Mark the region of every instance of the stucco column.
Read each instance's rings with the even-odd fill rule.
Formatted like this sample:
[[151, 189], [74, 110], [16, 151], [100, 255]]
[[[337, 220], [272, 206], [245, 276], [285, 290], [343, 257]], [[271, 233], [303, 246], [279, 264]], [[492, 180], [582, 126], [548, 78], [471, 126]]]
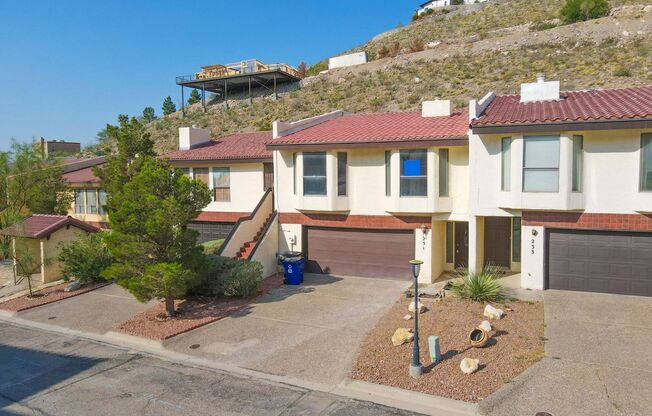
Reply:
[[477, 270], [477, 249], [478, 251], [477, 242], [477, 218], [474, 214], [469, 216], [468, 227], [468, 271], [471, 273], [475, 273]]

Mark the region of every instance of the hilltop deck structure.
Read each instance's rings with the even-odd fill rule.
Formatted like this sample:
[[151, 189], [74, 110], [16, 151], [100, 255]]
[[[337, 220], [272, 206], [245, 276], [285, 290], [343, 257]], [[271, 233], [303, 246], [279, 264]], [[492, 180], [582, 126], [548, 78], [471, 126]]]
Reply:
[[205, 95], [207, 91], [220, 95], [228, 109], [228, 97], [229, 91], [248, 91], [248, 100], [252, 103], [252, 88], [265, 88], [277, 98], [277, 84], [296, 82], [300, 80], [301, 76], [298, 70], [292, 66], [284, 63], [265, 64], [255, 59], [250, 59], [230, 64], [219, 64], [200, 67], [201, 71], [194, 74], [176, 77], [176, 82], [181, 88], [181, 95], [182, 111], [185, 115], [185, 105], [184, 88], [189, 88], [201, 90], [202, 106], [206, 112], [206, 102]]

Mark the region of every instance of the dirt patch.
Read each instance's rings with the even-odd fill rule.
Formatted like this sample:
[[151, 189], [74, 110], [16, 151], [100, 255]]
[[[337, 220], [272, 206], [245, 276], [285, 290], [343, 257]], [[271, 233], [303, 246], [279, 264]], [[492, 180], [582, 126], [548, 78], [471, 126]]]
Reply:
[[[470, 402], [478, 402], [500, 388], [542, 357], [544, 353], [543, 322], [543, 304], [539, 302], [509, 302], [507, 306], [513, 310], [499, 321], [492, 321], [493, 328], [489, 342], [486, 347], [477, 349], [469, 347], [468, 338], [470, 331], [482, 322], [484, 305], [447, 296], [442, 302], [432, 303], [424, 301], [429, 310], [420, 315], [420, 358], [426, 372], [418, 381], [407, 375], [413, 347], [412, 342], [394, 348], [391, 342], [392, 333], [399, 327], [413, 327], [414, 320], [406, 321], [402, 319], [408, 312], [409, 299], [400, 299], [366, 336], [352, 372], [352, 378]], [[432, 364], [428, 353], [428, 338], [432, 334], [440, 337], [440, 347], [443, 360], [437, 364]], [[480, 367], [476, 373], [469, 375], [462, 374], [459, 367], [461, 360], [466, 357], [480, 359]], [[504, 310], [505, 304], [496, 305]]]
[[35, 291], [33, 293], [34, 297], [30, 298], [23, 296], [0, 303], [0, 309], [16, 312], [22, 311], [48, 304], [65, 299], [83, 294], [96, 289], [109, 285], [111, 283], [105, 282], [86, 284], [75, 291], [65, 292], [64, 290], [68, 283], [64, 283]]
[[223, 297], [200, 297], [176, 301], [175, 305], [178, 313], [173, 318], [161, 321], [158, 317], [165, 314], [165, 306], [162, 302], [122, 323], [115, 330], [129, 335], [158, 340], [165, 340], [224, 318], [244, 308], [271, 290], [283, 284], [283, 276], [272, 276], [263, 280], [261, 287], [257, 295], [247, 299]]

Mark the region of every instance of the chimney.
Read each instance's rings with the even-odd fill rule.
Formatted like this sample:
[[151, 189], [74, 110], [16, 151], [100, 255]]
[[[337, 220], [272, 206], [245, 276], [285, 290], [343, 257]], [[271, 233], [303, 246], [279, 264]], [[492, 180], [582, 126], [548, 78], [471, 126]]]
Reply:
[[537, 79], [535, 83], [529, 83], [521, 84], [520, 102], [522, 103], [540, 101], [544, 101], [559, 100], [560, 96], [560, 81], [546, 81], [543, 73], [537, 74]]
[[422, 117], [431, 117], [450, 116], [453, 110], [451, 100], [440, 100], [439, 98], [435, 98], [435, 100], [422, 102]]
[[191, 127], [179, 127], [179, 150], [188, 150], [201, 145], [207, 143], [211, 140], [210, 133], [209, 129], [198, 128], [194, 125]]

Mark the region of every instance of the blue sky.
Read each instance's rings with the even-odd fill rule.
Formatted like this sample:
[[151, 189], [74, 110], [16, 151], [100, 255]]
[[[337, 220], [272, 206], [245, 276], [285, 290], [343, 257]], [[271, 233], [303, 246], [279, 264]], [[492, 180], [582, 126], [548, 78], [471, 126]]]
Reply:
[[360, 44], [381, 32], [407, 22], [419, 1], [391, 0], [349, 0], [313, 1], [309, 0], [191, 1], [72, 1], [0, 0], [0, 150], [7, 150], [12, 137], [22, 142], [37, 138], [77, 140], [85, 144], [94, 142], [96, 133], [121, 113], [139, 115], [145, 106], [153, 106], [159, 116], [162, 99], [169, 94], [179, 104], [179, 90], [174, 81], [175, 76], [193, 73], [202, 65], [231, 62], [254, 57], [264, 62], [284, 62], [296, 65], [301, 61], [313, 63]]

